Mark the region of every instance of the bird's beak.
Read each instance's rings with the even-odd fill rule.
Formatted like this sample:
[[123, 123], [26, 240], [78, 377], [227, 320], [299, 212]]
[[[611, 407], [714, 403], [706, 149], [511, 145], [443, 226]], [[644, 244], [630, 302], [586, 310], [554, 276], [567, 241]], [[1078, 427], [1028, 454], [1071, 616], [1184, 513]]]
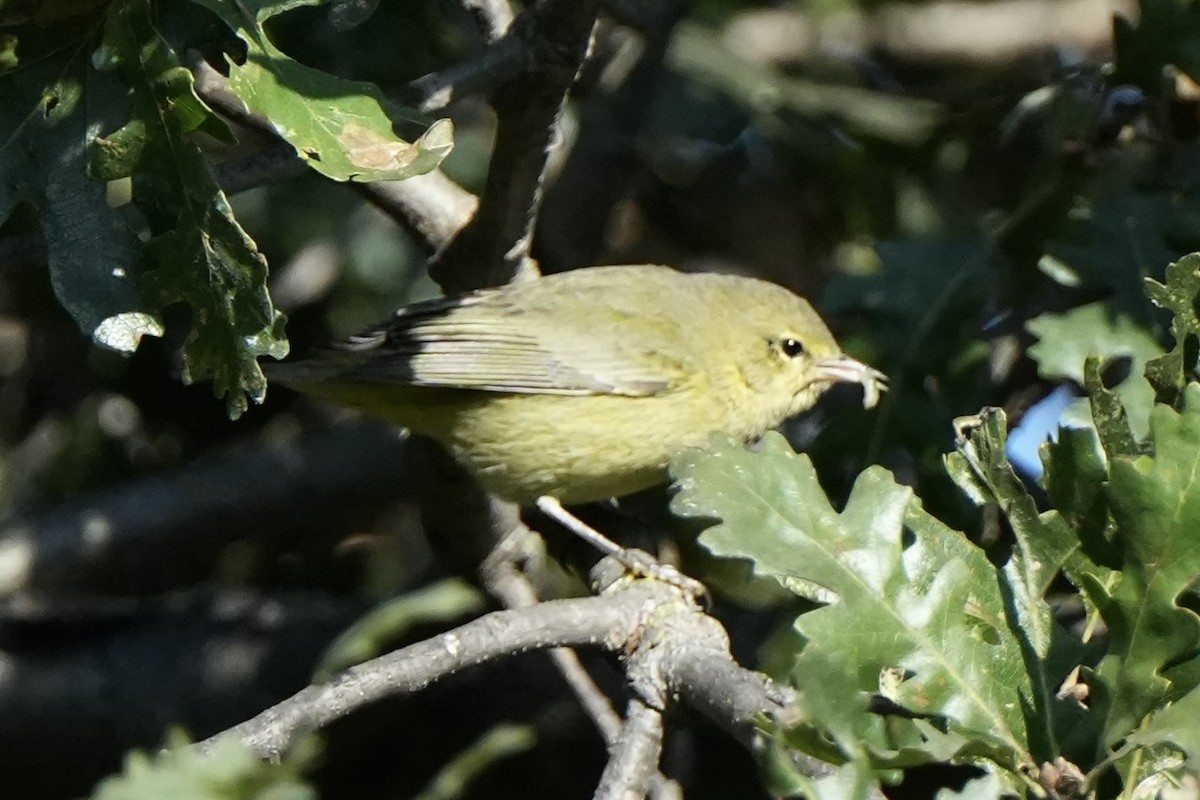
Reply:
[[830, 382], [847, 382], [861, 384], [864, 392], [863, 401], [864, 408], [873, 408], [878, 402], [881, 393], [887, 390], [887, 377], [881, 372], [858, 361], [845, 356], [817, 361], [816, 366], [818, 379]]

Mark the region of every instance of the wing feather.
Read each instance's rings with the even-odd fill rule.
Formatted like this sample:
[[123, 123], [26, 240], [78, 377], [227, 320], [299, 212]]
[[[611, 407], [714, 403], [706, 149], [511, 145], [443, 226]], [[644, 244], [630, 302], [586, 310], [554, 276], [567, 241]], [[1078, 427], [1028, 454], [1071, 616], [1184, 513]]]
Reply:
[[389, 323], [355, 336], [341, 348], [353, 364], [335, 379], [368, 382], [398, 382], [411, 385], [502, 392], [568, 395], [615, 394], [633, 396], [655, 395], [672, 387], [672, 375], [678, 375], [666, 353], [636, 348], [623, 339], [615, 326], [596, 326], [595, 303], [604, 301], [603, 297], [578, 298], [574, 308], [563, 308], [563, 296], [552, 297], [553, 307], [526, 292], [519, 307], [511, 302], [509, 289], [480, 291], [464, 297], [427, 301], [402, 308]]

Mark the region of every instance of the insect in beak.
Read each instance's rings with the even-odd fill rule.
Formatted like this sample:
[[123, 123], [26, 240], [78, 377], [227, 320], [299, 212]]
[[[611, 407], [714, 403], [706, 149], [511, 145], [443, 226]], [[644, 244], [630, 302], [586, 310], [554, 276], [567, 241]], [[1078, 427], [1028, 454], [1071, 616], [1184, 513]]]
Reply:
[[864, 393], [863, 400], [864, 408], [870, 409], [877, 405], [881, 394], [888, 389], [886, 374], [849, 357], [841, 356], [836, 358], [817, 361], [816, 366], [818, 379], [823, 381], [857, 383], [862, 385]]

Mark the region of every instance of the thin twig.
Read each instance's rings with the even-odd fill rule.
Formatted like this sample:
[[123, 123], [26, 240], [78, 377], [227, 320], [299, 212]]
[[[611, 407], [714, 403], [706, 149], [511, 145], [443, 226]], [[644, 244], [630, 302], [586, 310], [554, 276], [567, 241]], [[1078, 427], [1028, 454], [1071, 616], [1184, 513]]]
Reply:
[[537, 229], [536, 254], [541, 264], [554, 272], [594, 264], [603, 257], [612, 232], [613, 209], [634, 192], [638, 176], [642, 174], [645, 159], [637, 144], [645, 137], [647, 122], [658, 98], [666, 51], [672, 30], [688, 8], [687, 0], [658, 0], [652, 3], [640, 2], [639, 36], [621, 30], [611, 31], [603, 40], [605, 47], [594, 58], [605, 66], [593, 65], [587, 73], [593, 78], [574, 106], [577, 115], [576, 134], [548, 192]]
[[[540, 601], [529, 578], [521, 571], [518, 562], [527, 560], [527, 555], [520, 552], [531, 539], [541, 544], [537, 534], [522, 525], [503, 540], [481, 565], [480, 576], [485, 588], [508, 609], [531, 607]], [[623, 722], [612, 706], [608, 696], [597, 686], [576, 652], [568, 648], [551, 648], [548, 654], [588, 716], [592, 719], [601, 735], [606, 747], [613, 748], [622, 732]], [[677, 784], [656, 771], [651, 778], [651, 797], [657, 800], [672, 800], [680, 796]]]
[[664, 730], [662, 711], [647, 704], [639, 697], [633, 697], [628, 704], [626, 718], [619, 737], [610, 749], [610, 755], [593, 796], [593, 800], [623, 800], [646, 797], [650, 790], [653, 777], [656, 773], [661, 755]]
[[465, 97], [483, 95], [501, 83], [513, 79], [527, 70], [531, 59], [528, 43], [522, 37], [509, 34], [484, 49], [475, 57], [413, 80], [399, 94], [399, 100], [427, 114], [432, 114], [444, 110], [456, 101]]
[[523, 652], [557, 646], [598, 646], [611, 650], [620, 649], [642, 623], [645, 610], [672, 601], [673, 590], [660, 584], [643, 582], [610, 596], [544, 602], [530, 609], [496, 611], [441, 635], [350, 668], [328, 683], [312, 685], [250, 720], [195, 745], [201, 751], [208, 752], [222, 739], [235, 738], [261, 758], [276, 760], [302, 735], [323, 727], [363, 707], [386, 698], [407, 695], [423, 689], [439, 679], [464, 668]]
[[[380, 700], [422, 690], [440, 678], [464, 668], [529, 650], [563, 646], [594, 646], [621, 653], [633, 645], [656, 648], [663, 684], [682, 700], [711, 715], [722, 728], [738, 732], [738, 741], [751, 742], [762, 719], [789, 720], [796, 716], [794, 692], [761, 675], [737, 666], [729, 653], [727, 638], [718, 622], [697, 609], [673, 587], [656, 581], [623, 582], [605, 596], [543, 602], [530, 609], [496, 611], [444, 634], [353, 667], [329, 683], [313, 685], [251, 719], [195, 746], [209, 752], [220, 739], [231, 738], [241, 742], [261, 758], [277, 759], [302, 736]], [[703, 655], [704, 670], [696, 671], [688, 662]]]
[[455, 183], [440, 170], [435, 170], [400, 181], [386, 181], [354, 184], [353, 188], [370, 203], [414, 232], [429, 253], [434, 253], [446, 246], [474, 215], [478, 206], [478, 199]]
[[[537, 536], [522, 524], [503, 540], [482, 564], [480, 570], [481, 580], [488, 592], [509, 609], [531, 608], [540, 602], [530, 581], [517, 566], [514, 550], [528, 537]], [[592, 720], [606, 745], [610, 747], [620, 733], [622, 723], [607, 697], [592, 679], [576, 653], [568, 648], [552, 648], [547, 653], [588, 716]]]

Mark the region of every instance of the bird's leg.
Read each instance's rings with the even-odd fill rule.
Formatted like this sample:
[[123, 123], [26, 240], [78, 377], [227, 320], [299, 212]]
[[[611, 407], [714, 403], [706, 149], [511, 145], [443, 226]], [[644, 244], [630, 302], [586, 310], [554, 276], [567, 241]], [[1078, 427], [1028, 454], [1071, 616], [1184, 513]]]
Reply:
[[634, 576], [659, 580], [675, 586], [702, 605], [707, 605], [709, 594], [707, 588], [699, 581], [684, 574], [674, 567], [661, 563], [642, 550], [624, 548], [584, 522], [565, 508], [558, 499], [545, 494], [535, 501], [535, 507], [603, 554], [610, 557]]

